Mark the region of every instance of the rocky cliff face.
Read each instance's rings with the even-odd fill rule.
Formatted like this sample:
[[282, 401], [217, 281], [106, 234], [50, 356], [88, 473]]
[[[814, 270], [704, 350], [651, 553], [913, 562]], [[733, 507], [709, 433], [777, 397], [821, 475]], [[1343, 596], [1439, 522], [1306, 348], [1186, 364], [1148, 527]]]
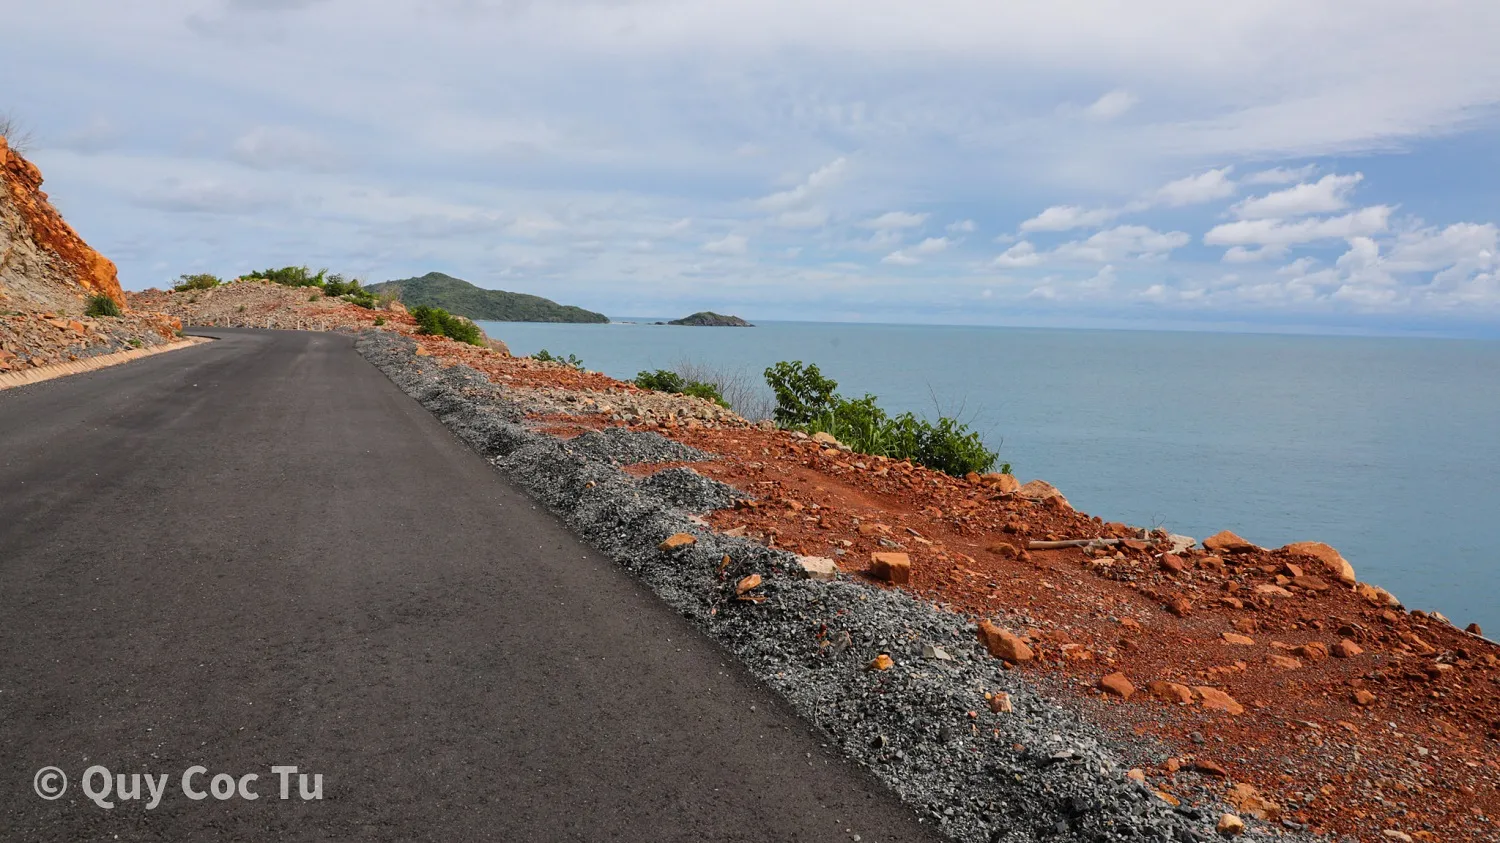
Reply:
[[126, 303], [113, 262], [91, 249], [58, 214], [41, 190], [42, 176], [38, 168], [9, 147], [4, 137], [0, 137], [0, 309], [48, 311], [79, 316], [91, 295], [106, 294], [123, 307]]

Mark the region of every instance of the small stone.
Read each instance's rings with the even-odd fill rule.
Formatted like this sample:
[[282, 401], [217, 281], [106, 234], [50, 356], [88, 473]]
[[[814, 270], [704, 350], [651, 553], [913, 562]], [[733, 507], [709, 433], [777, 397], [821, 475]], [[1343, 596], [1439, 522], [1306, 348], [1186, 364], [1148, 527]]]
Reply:
[[742, 595], [762, 585], [763, 579], [760, 574], [751, 574], [740, 579], [736, 585], [736, 594]]
[[1001, 494], [1012, 494], [1020, 488], [1020, 484], [1013, 475], [1000, 473], [990, 473], [981, 476], [981, 482], [994, 489]]
[[1405, 833], [1395, 829], [1386, 829], [1382, 831], [1382, 835], [1388, 839], [1402, 843], [1413, 843], [1413, 838]]
[[1209, 552], [1227, 554], [1251, 552], [1260, 548], [1230, 531], [1225, 530], [1204, 540], [1203, 545]]
[[894, 661], [888, 654], [882, 653], [878, 655], [868, 664], [866, 669], [872, 671], [884, 671], [889, 669], [894, 666]]
[[948, 661], [953, 661], [953, 658], [942, 646], [924, 643], [922, 647], [922, 654], [923, 658], [931, 660]]
[[1299, 669], [1303, 667], [1303, 663], [1299, 660], [1293, 657], [1281, 654], [1273, 653], [1267, 657], [1267, 662], [1275, 667], [1283, 669]]
[[799, 557], [800, 570], [805, 578], [824, 581], [832, 581], [837, 579], [838, 568], [834, 560], [822, 557], [808, 556]]
[[696, 544], [697, 540], [693, 535], [685, 533], [677, 533], [664, 540], [657, 548], [661, 551], [668, 552]]
[[1321, 642], [1309, 642], [1293, 649], [1292, 653], [1297, 656], [1311, 662], [1320, 661], [1327, 658], [1329, 653], [1328, 647]]
[[994, 713], [1010, 713], [1014, 711], [1012, 700], [1010, 694], [1003, 692], [996, 692], [989, 700], [989, 704], [990, 710]]
[[1253, 618], [1239, 618], [1234, 621], [1233, 625], [1236, 630], [1247, 635], [1252, 634], [1259, 631], [1259, 623]]
[[1106, 692], [1127, 700], [1135, 693], [1135, 687], [1122, 672], [1115, 672], [1102, 677], [1099, 681], [1099, 687]]
[[1220, 778], [1228, 778], [1228, 771], [1219, 764], [1211, 760], [1205, 759], [1194, 759], [1192, 766], [1193, 770], [1202, 774]]
[[1163, 569], [1174, 574], [1179, 574], [1183, 573], [1185, 569], [1185, 565], [1181, 557], [1174, 554], [1169, 553], [1163, 555], [1160, 560], [1160, 564]]
[[1236, 836], [1244, 832], [1245, 828], [1245, 822], [1235, 814], [1225, 813], [1219, 819], [1216, 825], [1216, 829], [1218, 833], [1226, 837], [1231, 837]]
[[1254, 591], [1259, 594], [1276, 597], [1290, 597], [1294, 596], [1291, 592], [1284, 588], [1272, 584], [1264, 583], [1255, 586]]
[[1159, 680], [1155, 680], [1147, 684], [1148, 691], [1156, 698], [1165, 701], [1180, 704], [1190, 704], [1194, 698], [1192, 690], [1187, 686], [1179, 683]]
[[1126, 774], [1127, 778], [1133, 781], [1144, 783], [1146, 779], [1144, 771], [1139, 768], [1131, 768]]
[[1015, 559], [1019, 557], [1020, 553], [1020, 549], [1008, 542], [997, 542], [986, 547], [987, 551], [1003, 559]]
[[1324, 592], [1330, 590], [1331, 586], [1325, 581], [1317, 577], [1308, 575], [1292, 577], [1291, 581], [1291, 585], [1300, 588], [1317, 592]]
[[857, 530], [860, 536], [869, 537], [876, 537], [890, 534], [890, 528], [886, 525], [874, 522], [866, 522], [858, 525]]
[[988, 620], [981, 620], [978, 626], [980, 639], [992, 656], [1014, 663], [1028, 662], [1034, 658], [1034, 652], [1022, 638], [996, 625]]
[[1353, 698], [1356, 704], [1362, 707], [1367, 707], [1373, 705], [1376, 700], [1376, 695], [1366, 689], [1359, 689], [1354, 692]]
[[1477, 636], [1482, 636], [1483, 634], [1481, 626], [1477, 623], [1471, 623], [1465, 628], [1465, 632]]
[[877, 578], [897, 585], [910, 583], [912, 565], [909, 555], [905, 553], [889, 552], [871, 553], [870, 573]]
[[1186, 617], [1191, 614], [1192, 606], [1191, 602], [1183, 597], [1179, 596], [1173, 598], [1168, 604], [1167, 608], [1169, 612], [1178, 617]]
[[1356, 592], [1369, 603], [1378, 607], [1397, 608], [1401, 605], [1399, 600], [1392, 594], [1383, 588], [1365, 583], [1358, 583], [1356, 587]]
[[1229, 644], [1245, 646], [1254, 645], [1255, 643], [1254, 639], [1247, 636], [1229, 632], [1224, 632], [1221, 636], [1224, 641]]
[[1348, 639], [1343, 639], [1334, 645], [1331, 651], [1332, 655], [1337, 658], [1352, 658], [1361, 655], [1364, 651], [1359, 645]]
[[1196, 686], [1192, 689], [1201, 697], [1201, 704], [1206, 709], [1222, 711], [1233, 716], [1237, 716], [1244, 713], [1245, 708], [1226, 692], [1218, 689], [1206, 686]]

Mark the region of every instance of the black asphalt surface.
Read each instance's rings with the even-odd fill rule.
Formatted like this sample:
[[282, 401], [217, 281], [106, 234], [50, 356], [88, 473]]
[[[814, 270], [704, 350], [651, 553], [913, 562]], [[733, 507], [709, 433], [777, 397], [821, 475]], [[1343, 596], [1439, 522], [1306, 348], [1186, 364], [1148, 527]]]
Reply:
[[[354, 352], [351, 338], [328, 333], [213, 331], [220, 341], [111, 368], [0, 392], [0, 840], [932, 840], [931, 833], [871, 778], [822, 746], [816, 732], [636, 581], [573, 536]], [[105, 809], [84, 794], [85, 776], [96, 793], [109, 773], [129, 790], [134, 774], [166, 775], [157, 807], [122, 798], [116, 780]], [[322, 799], [302, 800], [296, 774], [286, 801], [273, 765], [322, 776]], [[210, 789], [214, 775], [258, 776], [222, 802]], [[45, 801], [36, 788], [56, 787], [56, 777], [33, 778], [47, 765], [67, 775], [67, 791]], [[187, 783], [201, 801], [184, 794], [183, 774], [196, 765], [207, 768]]]

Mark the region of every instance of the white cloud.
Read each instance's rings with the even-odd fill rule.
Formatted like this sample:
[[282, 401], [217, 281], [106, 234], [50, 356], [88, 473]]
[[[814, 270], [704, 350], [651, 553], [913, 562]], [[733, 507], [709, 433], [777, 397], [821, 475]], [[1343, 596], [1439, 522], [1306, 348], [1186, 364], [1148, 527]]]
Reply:
[[756, 205], [764, 210], [772, 212], [783, 212], [801, 207], [837, 183], [845, 174], [849, 165], [845, 158], [840, 157], [810, 174], [803, 182], [788, 190], [772, 194], [757, 200]]
[[1233, 167], [1226, 167], [1210, 170], [1200, 174], [1183, 178], [1169, 183], [1158, 189], [1154, 197], [1155, 204], [1171, 207], [1179, 207], [1209, 202], [1227, 198], [1235, 194], [1237, 185], [1228, 177]]
[[1022, 268], [1035, 266], [1042, 261], [1042, 257], [1030, 242], [1023, 240], [1012, 245], [992, 262], [996, 266], [1006, 268]]
[[1241, 219], [1283, 218], [1338, 211], [1348, 207], [1348, 195], [1363, 178], [1361, 172], [1350, 175], [1328, 175], [1314, 183], [1303, 183], [1287, 189], [1243, 200], [1232, 207], [1231, 211]]
[[1406, 272], [1433, 271], [1460, 264], [1482, 267], [1491, 266], [1500, 254], [1496, 241], [1500, 239], [1500, 228], [1493, 224], [1458, 223], [1442, 229], [1425, 229], [1401, 234], [1390, 251], [1389, 262], [1395, 271]]
[[1084, 240], [1065, 243], [1051, 253], [1061, 259], [1099, 262], [1103, 263], [1133, 258], [1158, 259], [1191, 242], [1191, 237], [1185, 232], [1158, 232], [1148, 227], [1137, 225], [1124, 225], [1101, 231]]
[[1392, 208], [1385, 205], [1367, 207], [1338, 217], [1311, 218], [1289, 223], [1274, 219], [1244, 220], [1218, 225], [1204, 235], [1203, 242], [1208, 245], [1239, 246], [1289, 246], [1329, 239], [1347, 238], [1377, 234], [1387, 229]]
[[1103, 95], [1084, 110], [1085, 114], [1092, 119], [1104, 121], [1111, 120], [1122, 115], [1127, 112], [1139, 102], [1138, 98], [1127, 90], [1117, 89]]
[[946, 237], [933, 237], [927, 238], [917, 245], [914, 249], [918, 254], [935, 254], [945, 250], [953, 243]]
[[911, 266], [919, 263], [920, 259], [914, 256], [908, 254], [902, 250], [898, 250], [889, 254], [882, 258], [881, 262], [884, 263], [902, 266]]
[[863, 227], [882, 230], [914, 228], [922, 225], [930, 215], [926, 213], [914, 213], [899, 211], [889, 211], [875, 218], [862, 223]]
[[743, 255], [747, 252], [748, 237], [737, 234], [730, 234], [720, 239], [705, 243], [702, 247], [702, 251], [712, 254], [725, 255]]
[[964, 219], [966, 220], [956, 221], [946, 226], [946, 230], [953, 233], [973, 233], [977, 228], [976, 223], [970, 219]]
[[297, 169], [320, 171], [332, 169], [338, 158], [329, 144], [315, 135], [297, 128], [281, 126], [259, 126], [238, 138], [233, 144], [231, 152], [234, 159], [245, 165], [264, 170]]
[[776, 225], [788, 228], [817, 228], [826, 225], [830, 216], [829, 211], [821, 206], [784, 211], [773, 219]]
[[1069, 205], [1049, 207], [1036, 216], [1025, 221], [1020, 226], [1020, 231], [1027, 232], [1065, 231], [1073, 229], [1098, 227], [1106, 224], [1118, 215], [1118, 211], [1106, 208], [1090, 209]]
[[1241, 179], [1242, 183], [1252, 185], [1262, 185], [1291, 184], [1300, 182], [1316, 173], [1318, 165], [1311, 164], [1297, 168], [1277, 167], [1256, 172]]
[[1285, 256], [1287, 250], [1287, 246], [1265, 246], [1258, 248], [1248, 248], [1244, 246], [1233, 246], [1223, 255], [1222, 260], [1228, 263], [1249, 263], [1279, 259]]

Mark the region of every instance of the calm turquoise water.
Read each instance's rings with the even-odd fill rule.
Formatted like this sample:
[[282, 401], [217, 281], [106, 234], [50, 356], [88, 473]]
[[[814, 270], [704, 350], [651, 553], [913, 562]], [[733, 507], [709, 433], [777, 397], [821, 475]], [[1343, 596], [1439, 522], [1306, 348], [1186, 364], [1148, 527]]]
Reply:
[[1023, 481], [1039, 477], [1055, 483], [1079, 509], [1109, 519], [1203, 537], [1226, 527], [1266, 547], [1301, 540], [1327, 541], [1349, 557], [1361, 579], [1388, 587], [1411, 608], [1436, 609], [1461, 624], [1477, 620], [1490, 633], [1500, 632], [1500, 342], [1488, 341], [801, 323], [769, 323], [750, 330], [633, 325], [481, 324], [522, 356], [542, 349], [579, 355], [589, 367], [623, 379], [685, 358], [756, 372], [781, 359], [814, 362], [848, 394], [876, 393], [887, 409], [932, 414], [935, 396], [951, 412], [959, 407]]

